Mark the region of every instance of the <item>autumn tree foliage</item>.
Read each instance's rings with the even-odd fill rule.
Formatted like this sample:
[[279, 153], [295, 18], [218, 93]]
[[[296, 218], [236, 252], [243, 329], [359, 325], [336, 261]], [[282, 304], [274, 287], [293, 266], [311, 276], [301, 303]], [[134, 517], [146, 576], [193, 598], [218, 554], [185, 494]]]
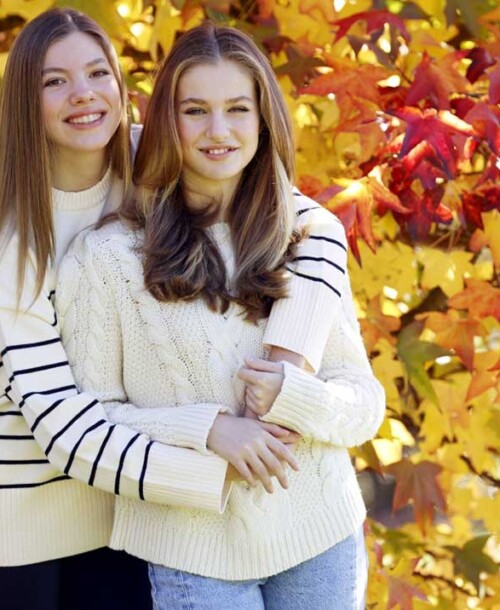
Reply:
[[[500, 478], [500, 8], [495, 0], [268, 0], [79, 0], [58, 3], [84, 10], [99, 21], [115, 41], [129, 85], [136, 118], [141, 120], [151, 88], [151, 72], [178, 34], [208, 17], [235, 25], [250, 33], [271, 59], [292, 112], [296, 132], [299, 187], [341, 217], [347, 232], [351, 251], [350, 272], [363, 335], [375, 371], [387, 392], [387, 415], [377, 439], [352, 452], [366, 491], [370, 511], [366, 531], [371, 564], [367, 608], [373, 610], [410, 609], [500, 609], [499, 543]], [[16, 33], [28, 18], [57, 3], [45, 0], [5, 1], [0, 4], [0, 49], [5, 56]]]

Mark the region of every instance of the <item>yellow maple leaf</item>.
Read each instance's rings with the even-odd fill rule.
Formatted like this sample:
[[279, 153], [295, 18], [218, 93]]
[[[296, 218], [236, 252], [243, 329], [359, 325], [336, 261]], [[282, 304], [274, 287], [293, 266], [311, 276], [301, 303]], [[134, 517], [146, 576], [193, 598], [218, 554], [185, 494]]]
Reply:
[[361, 270], [356, 263], [351, 262], [350, 267], [351, 279], [354, 291], [364, 293], [369, 300], [381, 292], [386, 286], [396, 292], [400, 300], [404, 299], [405, 295], [410, 295], [414, 292], [417, 282], [417, 263], [412, 248], [400, 242], [393, 243], [386, 241], [378, 246], [376, 254], [372, 253], [364, 242], [359, 241], [359, 249], [363, 266]]
[[474, 268], [470, 261], [474, 257], [472, 253], [462, 251], [442, 252], [435, 248], [423, 247], [417, 250], [417, 258], [424, 268], [421, 281], [422, 287], [429, 290], [436, 287], [440, 286], [447, 296], [451, 296], [463, 290], [464, 286], [464, 278], [466, 274], [469, 276], [474, 274]]

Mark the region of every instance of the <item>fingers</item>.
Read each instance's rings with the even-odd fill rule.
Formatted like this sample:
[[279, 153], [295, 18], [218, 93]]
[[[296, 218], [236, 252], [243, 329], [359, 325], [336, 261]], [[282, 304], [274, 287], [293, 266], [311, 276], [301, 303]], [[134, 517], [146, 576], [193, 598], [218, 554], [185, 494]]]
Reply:
[[253, 472], [255, 477], [260, 480], [265, 489], [269, 493], [273, 493], [274, 490], [271, 478], [273, 472], [269, 470], [267, 464], [261, 460], [261, 456], [252, 454], [249, 458], [250, 466]]
[[277, 373], [283, 373], [283, 365], [279, 362], [274, 362], [267, 360], [256, 358], [245, 358], [245, 363], [248, 368], [257, 371]]
[[257, 482], [256, 478], [253, 475], [246, 461], [242, 459], [237, 459], [230, 463], [236, 469], [239, 474], [248, 484], [252, 486], [256, 486]]
[[289, 444], [294, 444], [298, 442], [301, 438], [300, 434], [278, 425], [264, 422], [260, 422], [263, 428], [273, 436], [279, 439], [280, 443]]
[[276, 439], [273, 439], [272, 451], [281, 463], [284, 462], [290, 466], [293, 470], [297, 471], [299, 470], [299, 466], [298, 462], [293, 453], [288, 447], [281, 442]]
[[248, 419], [258, 420], [258, 416], [251, 407], [248, 406], [248, 403], [244, 410], [243, 417], [247, 418]]

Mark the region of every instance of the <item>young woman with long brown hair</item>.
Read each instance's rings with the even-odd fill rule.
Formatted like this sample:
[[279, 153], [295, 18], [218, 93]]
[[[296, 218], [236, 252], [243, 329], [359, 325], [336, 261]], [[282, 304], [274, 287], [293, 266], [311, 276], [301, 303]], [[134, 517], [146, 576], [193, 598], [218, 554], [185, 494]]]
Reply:
[[[144, 410], [143, 423], [130, 424], [139, 431], [151, 430], [167, 410], [192, 409], [183, 431], [167, 430], [159, 437], [175, 446], [190, 438], [200, 454], [210, 451], [228, 460], [244, 479], [234, 483], [223, 514], [117, 498], [111, 546], [148, 560], [155, 609], [167, 609], [361, 609], [366, 574], [361, 527], [366, 512], [346, 448], [364, 442], [375, 434], [384, 412], [384, 392], [372, 374], [360, 336], [346, 270], [346, 242], [342, 227], [327, 211], [292, 189], [294, 149], [286, 106], [268, 61], [248, 36], [234, 29], [204, 24], [179, 37], [158, 73], [134, 167], [135, 193], [120, 210], [121, 219], [78, 237], [62, 266], [58, 293], [63, 335], [78, 384], [111, 405], [107, 413], [113, 421], [125, 421], [128, 399]], [[295, 453], [298, 469], [287, 482], [281, 461], [285, 455], [268, 429], [258, 427], [276, 422], [301, 435]], [[318, 373], [314, 375], [294, 364], [267, 362], [265, 345], [277, 347]], [[197, 428], [213, 404], [220, 406], [206, 437]], [[246, 401], [261, 421], [242, 417]], [[283, 485], [273, 488], [274, 473], [278, 474]]]
[[[148, 608], [148, 595], [141, 583], [141, 567], [101, 549], [109, 542], [113, 509], [113, 493], [158, 503], [222, 510], [228, 462], [217, 456], [203, 456], [195, 451], [163, 445], [122, 425], [111, 424], [102, 405], [92, 396], [78, 391], [60, 340], [58, 322], [53, 305], [58, 264], [76, 233], [119, 205], [130, 176], [129, 130], [126, 92], [115, 51], [102, 29], [89, 17], [70, 9], [51, 9], [27, 24], [17, 38], [8, 59], [3, 81], [0, 109], [0, 351], [0, 602], [1, 608], [51, 609]], [[168, 425], [178, 425], [179, 412], [169, 411]], [[128, 419], [133, 420], [133, 407], [129, 405]], [[215, 406], [211, 412], [213, 418], [220, 410]]]

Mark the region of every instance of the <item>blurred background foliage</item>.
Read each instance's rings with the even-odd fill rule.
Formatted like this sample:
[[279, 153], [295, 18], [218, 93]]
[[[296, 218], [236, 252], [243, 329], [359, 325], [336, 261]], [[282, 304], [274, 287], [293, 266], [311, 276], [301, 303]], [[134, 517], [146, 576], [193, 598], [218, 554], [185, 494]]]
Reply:
[[352, 452], [369, 509], [366, 531], [371, 567], [367, 605], [370, 610], [500, 609], [498, 562], [499, 558], [500, 322], [500, 7], [496, 0], [81, 0], [70, 2], [43, 0], [1, 0], [0, 5], [0, 70], [14, 39], [26, 21], [51, 6], [72, 6], [93, 16], [113, 38], [128, 83], [134, 121], [140, 121], [146, 109], [154, 70], [178, 34], [209, 18], [236, 26], [248, 32], [268, 55], [279, 78], [294, 121], [299, 187], [338, 215], [346, 228], [351, 249], [350, 272], [361, 327], [374, 370], [387, 389], [387, 415], [376, 439]]

